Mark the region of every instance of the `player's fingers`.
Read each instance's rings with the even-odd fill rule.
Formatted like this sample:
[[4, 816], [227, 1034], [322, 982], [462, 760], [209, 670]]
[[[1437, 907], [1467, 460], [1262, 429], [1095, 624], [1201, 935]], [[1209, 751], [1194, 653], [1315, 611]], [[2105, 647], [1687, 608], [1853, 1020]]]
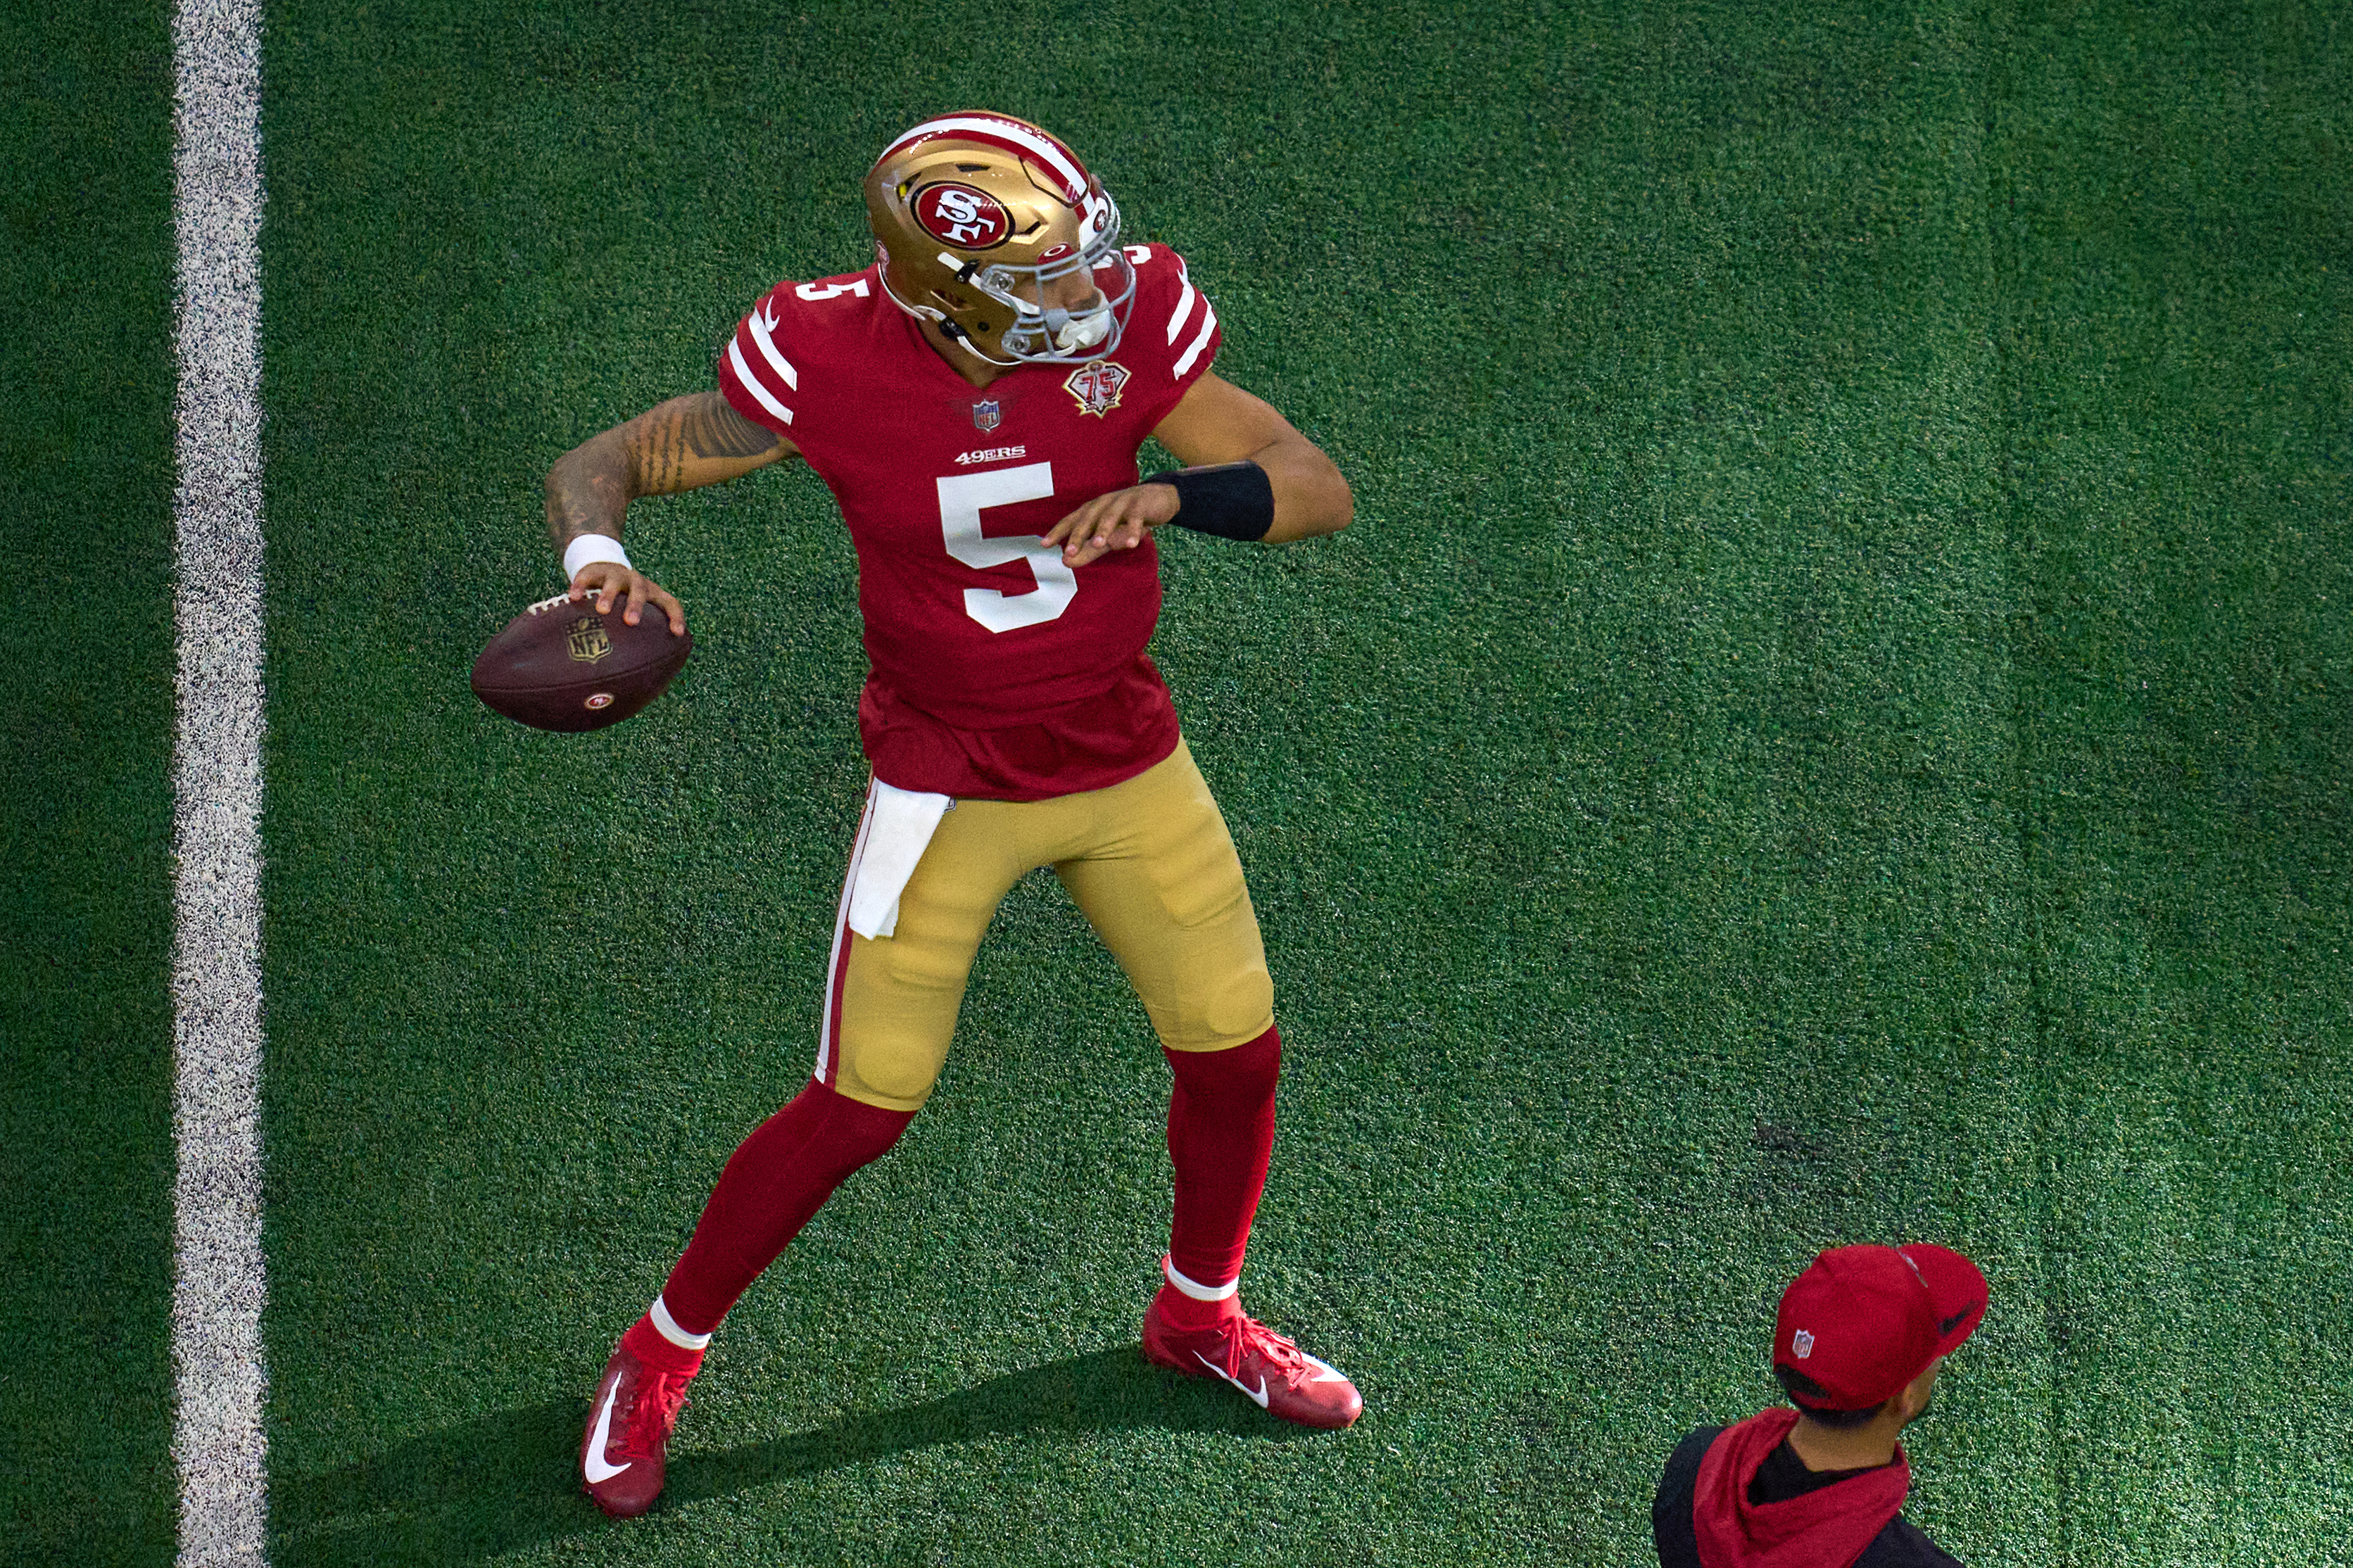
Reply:
[[1090, 501], [1068, 513], [1041, 536], [1041, 542], [1049, 545], [1066, 544], [1088, 523], [1099, 501]]
[[649, 581], [647, 600], [665, 614], [672, 635], [682, 635], [685, 630], [685, 622], [681, 602], [670, 592]]
[[1114, 549], [1132, 549], [1140, 542], [1149, 523], [1144, 490], [1140, 489], [1128, 492], [1129, 500], [1115, 517], [1107, 518], [1098, 536], [1101, 550], [1105, 552]]
[[625, 625], [634, 626], [640, 623], [642, 609], [649, 582], [640, 574], [633, 571], [628, 574], [627, 582], [621, 591], [622, 618]]
[[1095, 558], [1107, 547], [1109, 536], [1133, 500], [1134, 490], [1114, 492], [1091, 502], [1067, 521], [1071, 524], [1064, 542], [1066, 563], [1076, 567]]
[[1128, 520], [1134, 505], [1134, 491], [1128, 491], [1108, 499], [1113, 503], [1104, 507], [1095, 520], [1090, 541], [1098, 548], [1105, 547], [1115, 533]]
[[1102, 537], [1092, 525], [1087, 531], [1073, 536], [1066, 546], [1065, 563], [1074, 568], [1083, 566], [1099, 558], [1104, 548]]
[[1106, 538], [1104, 551], [1134, 549], [1141, 542], [1152, 525], [1148, 500], [1144, 490], [1140, 489], [1130, 493], [1134, 499], [1131, 504], [1124, 509], [1116, 526]]
[[1066, 516], [1045, 536], [1043, 542], [1049, 544], [1060, 543], [1067, 550], [1079, 548], [1092, 527], [1103, 504], [1102, 497], [1087, 503]]

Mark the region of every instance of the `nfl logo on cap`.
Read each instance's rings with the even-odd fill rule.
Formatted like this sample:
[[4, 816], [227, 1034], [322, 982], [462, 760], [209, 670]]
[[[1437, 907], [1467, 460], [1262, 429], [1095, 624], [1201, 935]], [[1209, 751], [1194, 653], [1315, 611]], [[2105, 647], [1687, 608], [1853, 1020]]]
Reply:
[[1811, 1332], [1799, 1329], [1793, 1333], [1792, 1345], [1794, 1356], [1801, 1361], [1810, 1357], [1815, 1343], [1815, 1337]]

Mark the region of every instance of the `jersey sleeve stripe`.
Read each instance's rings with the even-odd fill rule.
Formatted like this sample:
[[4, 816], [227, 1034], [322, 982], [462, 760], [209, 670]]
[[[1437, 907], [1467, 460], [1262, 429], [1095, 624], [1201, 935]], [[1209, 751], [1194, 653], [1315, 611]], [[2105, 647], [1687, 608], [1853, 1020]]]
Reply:
[[1217, 325], [1214, 308], [1203, 300], [1204, 320], [1198, 334], [1185, 352], [1176, 363], [1173, 374], [1179, 379], [1187, 374], [1209, 342]]
[[788, 389], [797, 391], [797, 372], [776, 347], [772, 335], [774, 319], [765, 316], [761, 310], [755, 310], [746, 320], [746, 324], [756, 346], [768, 364], [774, 368]]
[[1198, 296], [1187, 274], [1180, 269], [1183, 287], [1175, 310], [1168, 324], [1166, 342], [1171, 346], [1175, 344], [1191, 313]]
[[756, 377], [744, 356], [740, 340], [731, 340], [729, 346], [729, 362], [741, 384], [758, 404], [784, 425], [793, 421], [793, 412], [778, 401]]

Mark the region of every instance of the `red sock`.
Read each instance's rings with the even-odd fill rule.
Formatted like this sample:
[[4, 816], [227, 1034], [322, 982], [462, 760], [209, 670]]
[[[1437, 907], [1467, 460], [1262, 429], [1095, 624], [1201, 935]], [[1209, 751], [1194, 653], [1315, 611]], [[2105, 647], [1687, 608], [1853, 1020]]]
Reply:
[[678, 1325], [688, 1333], [710, 1333], [755, 1278], [778, 1256], [844, 1179], [893, 1146], [913, 1115], [865, 1105], [813, 1079], [798, 1095], [748, 1136], [731, 1157], [703, 1211], [691, 1240], [663, 1288], [662, 1300]]
[[705, 1350], [681, 1346], [662, 1334], [649, 1314], [642, 1315], [621, 1338], [620, 1346], [648, 1366], [670, 1375], [691, 1377], [698, 1372], [705, 1355]]
[[[1166, 1137], [1176, 1178], [1170, 1247], [1170, 1266], [1196, 1284], [1214, 1289], [1233, 1283], [1240, 1272], [1251, 1223], [1265, 1184], [1271, 1150], [1281, 1052], [1279, 1034], [1272, 1028], [1240, 1047], [1214, 1052], [1166, 1052], [1175, 1074]], [[1165, 1284], [1159, 1297], [1162, 1315], [1176, 1328], [1209, 1327], [1240, 1310], [1236, 1296], [1205, 1301]]]

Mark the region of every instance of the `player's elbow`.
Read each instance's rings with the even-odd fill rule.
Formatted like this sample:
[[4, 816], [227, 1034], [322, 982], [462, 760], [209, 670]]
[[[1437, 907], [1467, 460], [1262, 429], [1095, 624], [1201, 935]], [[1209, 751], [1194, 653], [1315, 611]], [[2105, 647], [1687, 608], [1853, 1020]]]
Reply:
[[1354, 510], [1353, 489], [1335, 466], [1332, 466], [1330, 477], [1331, 497], [1329, 506], [1330, 523], [1327, 532], [1336, 532], [1347, 527], [1353, 520]]
[[545, 514], [551, 536], [561, 543], [565, 537], [565, 521], [574, 488], [569, 471], [575, 454], [568, 453], [557, 459], [545, 475], [543, 484]]
[[1345, 478], [1331, 460], [1319, 450], [1316, 455], [1318, 460], [1311, 487], [1308, 525], [1302, 532], [1318, 535], [1335, 533], [1347, 527], [1354, 515], [1353, 491]]

